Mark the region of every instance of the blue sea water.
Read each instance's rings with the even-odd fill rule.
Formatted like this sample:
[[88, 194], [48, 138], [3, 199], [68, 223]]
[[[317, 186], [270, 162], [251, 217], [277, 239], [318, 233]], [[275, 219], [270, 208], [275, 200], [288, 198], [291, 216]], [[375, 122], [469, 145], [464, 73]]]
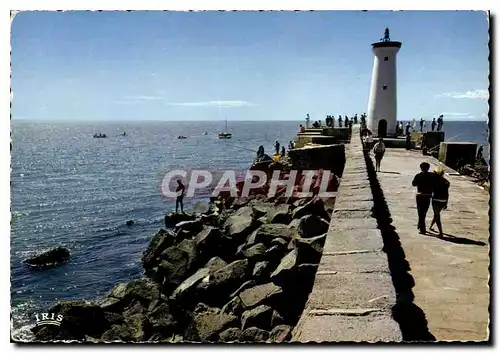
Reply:
[[[119, 282], [128, 281], [141, 276], [141, 256], [150, 239], [163, 225], [164, 214], [174, 208], [172, 200], [164, 198], [159, 189], [165, 172], [175, 169], [209, 168], [214, 169], [244, 169], [248, 167], [258, 146], [262, 143], [268, 152], [272, 149], [276, 139], [286, 146], [295, 136], [299, 122], [235, 122], [229, 124], [229, 131], [233, 133], [232, 140], [219, 140], [216, 135], [224, 129], [224, 122], [165, 122], [151, 121], [129, 122], [39, 122], [14, 120], [12, 124], [11, 199], [11, 300], [14, 338], [26, 338], [27, 326], [34, 324], [34, 314], [43, 311], [59, 300], [90, 299], [103, 295]], [[69, 247], [72, 254], [70, 262], [58, 268], [41, 271], [33, 270], [22, 264], [22, 260], [40, 250], [52, 247], [59, 244]], [[488, 145], [485, 122], [445, 122], [446, 140], [476, 142], [483, 145], [487, 159]], [[204, 198], [186, 199], [186, 209]], [[95, 132], [107, 133], [107, 139], [96, 139], [92, 137]], [[130, 218], [136, 223], [130, 227], [124, 224]], [[178, 140], [178, 135], [184, 135], [188, 139]], [[123, 132], [127, 132], [127, 136], [118, 136]]]

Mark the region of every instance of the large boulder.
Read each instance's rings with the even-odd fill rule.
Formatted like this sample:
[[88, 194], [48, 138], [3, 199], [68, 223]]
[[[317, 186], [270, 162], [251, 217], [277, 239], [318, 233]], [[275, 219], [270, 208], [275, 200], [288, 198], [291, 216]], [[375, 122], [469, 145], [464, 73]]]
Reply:
[[254, 211], [253, 213], [253, 208], [249, 206], [245, 206], [240, 208], [233, 214], [235, 215], [247, 217], [253, 217]]
[[206, 301], [216, 304], [224, 304], [224, 299], [244, 283], [247, 279], [250, 271], [248, 259], [244, 259], [235, 261], [223, 267], [216, 271], [200, 284], [201, 289], [205, 291], [204, 297]]
[[232, 238], [237, 240], [243, 238], [243, 239], [251, 233], [254, 229], [255, 224], [254, 219], [250, 216], [233, 214], [225, 221], [224, 225], [224, 229], [228, 237]]
[[263, 342], [267, 340], [269, 336], [269, 332], [266, 331], [262, 329], [255, 327], [249, 327], [242, 332], [241, 336], [240, 341], [245, 342]]
[[256, 202], [252, 204], [253, 214], [255, 218], [259, 218], [263, 216], [268, 214], [275, 206], [274, 205], [270, 203], [260, 202]]
[[199, 253], [203, 258], [207, 258], [214, 254], [218, 253], [220, 249], [224, 247], [224, 243], [228, 241], [227, 240], [218, 228], [209, 226], [204, 228], [195, 236], [194, 240], [196, 247]]
[[268, 212], [266, 217], [267, 219], [267, 223], [271, 223], [288, 224], [292, 218], [292, 217], [290, 213], [290, 206], [286, 204], [282, 204], [272, 209]]
[[239, 328], [235, 327], [227, 329], [219, 334], [219, 341], [222, 342], [236, 342], [240, 339], [242, 332]]
[[53, 248], [39, 253], [25, 260], [24, 259], [24, 263], [31, 267], [40, 269], [47, 268], [52, 268], [67, 262], [70, 257], [70, 251], [66, 248], [62, 246], [58, 246]]
[[263, 305], [254, 308], [243, 312], [241, 319], [242, 329], [244, 330], [250, 327], [257, 327], [268, 331], [271, 327], [271, 322], [273, 313], [273, 309], [269, 306]]
[[129, 282], [116, 285], [108, 294], [104, 299], [99, 302], [101, 308], [107, 311], [120, 312], [131, 306], [131, 304], [136, 303], [147, 308], [150, 304], [152, 302], [160, 299], [160, 288], [158, 284], [148, 279], [143, 278]]
[[269, 276], [271, 272], [271, 262], [269, 261], [262, 261], [255, 263], [252, 273], [252, 278], [260, 282], [269, 277]]
[[279, 325], [275, 327], [271, 330], [267, 343], [282, 343], [290, 340], [292, 336], [292, 328], [288, 325]]
[[165, 227], [167, 228], [171, 228], [173, 227], [180, 222], [193, 220], [197, 217], [194, 214], [178, 213], [173, 212], [166, 215], [165, 216]]
[[138, 342], [143, 341], [146, 336], [146, 333], [149, 328], [149, 323], [147, 318], [143, 313], [138, 313], [126, 317], [125, 320], [126, 324], [130, 331], [132, 337], [132, 341]]
[[273, 239], [278, 237], [283, 238], [289, 240], [299, 236], [297, 229], [291, 228], [284, 224], [263, 224], [256, 230], [250, 234], [247, 238], [246, 245], [252, 245], [258, 243], [270, 244]]
[[201, 220], [199, 219], [194, 219], [196, 220], [184, 221], [180, 222], [176, 224], [174, 229], [176, 233], [176, 240], [179, 241], [187, 238], [192, 237], [203, 229], [203, 224]]
[[209, 269], [211, 274], [223, 267], [227, 265], [227, 264], [224, 260], [219, 257], [215, 256], [217, 257], [212, 257], [205, 265], [204, 267]]
[[327, 232], [329, 227], [329, 222], [324, 219], [314, 215], [307, 215], [300, 218], [299, 232], [302, 237], [315, 237], [323, 234]]
[[157, 268], [155, 279], [164, 285], [164, 290], [168, 291], [174, 289], [182, 283], [184, 279], [191, 275], [194, 271], [197, 259], [197, 254], [195, 245], [193, 240], [184, 239], [181, 243], [164, 250], [161, 255], [161, 261]]
[[111, 327], [111, 323], [106, 319], [105, 312], [99, 305], [85, 301], [68, 301], [58, 303], [47, 312], [50, 314], [54, 313], [55, 317], [62, 315], [61, 326], [36, 326], [31, 329], [37, 341], [72, 340], [83, 340], [87, 336], [98, 338], [107, 330]]
[[314, 215], [321, 218], [326, 219], [329, 223], [330, 217], [325, 208], [324, 202], [321, 198], [315, 197], [310, 201], [301, 206], [296, 207], [293, 211], [292, 214], [293, 219], [299, 219], [307, 215]]
[[162, 303], [154, 308], [148, 315], [148, 319], [151, 326], [153, 332], [156, 332], [160, 334], [164, 337], [167, 337], [173, 334], [176, 330], [179, 324], [176, 318], [172, 309], [166, 302], [162, 302]]
[[161, 253], [167, 248], [173, 245], [175, 241], [175, 236], [173, 232], [162, 229], [158, 232], [157, 232], [150, 242], [147, 249], [144, 252], [142, 258], [142, 263], [147, 275], [152, 275], [153, 272], [152, 269], [159, 264], [160, 260], [159, 259]]
[[296, 248], [288, 253], [285, 257], [283, 257], [280, 263], [273, 273], [272, 273], [270, 277], [274, 283], [280, 283], [287, 280], [291, 278], [296, 270], [298, 265], [298, 252]]
[[324, 244], [326, 239], [327, 233], [320, 235], [315, 237], [307, 238], [301, 238], [293, 239], [288, 245], [288, 249], [297, 249], [299, 256], [299, 263], [319, 263], [322, 255], [323, 249]]
[[99, 340], [102, 342], [129, 342], [133, 340], [133, 334], [131, 329], [126, 325], [113, 325], [110, 329], [103, 333]]
[[186, 334], [186, 339], [193, 341], [200, 341], [204, 342], [211, 341], [217, 341], [219, 338], [219, 334], [228, 329], [233, 327], [237, 328], [239, 325], [239, 319], [235, 316], [221, 312], [219, 308], [207, 307], [204, 305], [199, 305], [193, 313], [193, 320]]
[[243, 250], [242, 253], [244, 257], [254, 262], [259, 260], [259, 259], [263, 258], [267, 249], [265, 245], [261, 243], [256, 243], [258, 244], [253, 245], [250, 247]]
[[278, 301], [280, 297], [283, 292], [282, 288], [278, 286], [273, 283], [265, 283], [267, 284], [258, 285], [247, 289], [243, 291], [239, 294], [243, 307], [247, 309], [250, 309], [263, 304], [271, 305]]
[[235, 296], [227, 303], [222, 307], [221, 312], [239, 317], [240, 317], [242, 313], [244, 310], [241, 300], [238, 296]]
[[176, 301], [180, 301], [190, 296], [194, 298], [198, 284], [207, 277], [208, 277], [210, 273], [210, 269], [206, 268], [201, 268], [196, 272], [181, 283], [174, 291], [170, 297], [171, 300]]

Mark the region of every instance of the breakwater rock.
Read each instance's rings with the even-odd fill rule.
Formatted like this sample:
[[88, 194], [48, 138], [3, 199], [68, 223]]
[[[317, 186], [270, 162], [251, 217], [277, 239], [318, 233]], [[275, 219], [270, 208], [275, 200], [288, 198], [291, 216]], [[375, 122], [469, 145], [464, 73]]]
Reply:
[[42, 269], [55, 267], [65, 263], [69, 260], [70, 256], [70, 251], [66, 248], [62, 246], [58, 246], [53, 248], [39, 253], [25, 260], [24, 259], [24, 263], [33, 268]]
[[[74, 340], [93, 342], [280, 342], [287, 341], [303, 310], [312, 287], [319, 260], [321, 256], [331, 213], [326, 211], [322, 200], [318, 198], [306, 199], [278, 198], [274, 199], [250, 198], [235, 200], [229, 208], [222, 202], [213, 203], [206, 212], [180, 220], [171, 229], [162, 229], [154, 235], [142, 257], [144, 277], [130, 282], [117, 284], [105, 297], [98, 300], [61, 302], [50, 309], [50, 313], [61, 314], [63, 318], [60, 326], [37, 326], [32, 329], [37, 341]], [[173, 216], [169, 215], [167, 224], [173, 224]]]

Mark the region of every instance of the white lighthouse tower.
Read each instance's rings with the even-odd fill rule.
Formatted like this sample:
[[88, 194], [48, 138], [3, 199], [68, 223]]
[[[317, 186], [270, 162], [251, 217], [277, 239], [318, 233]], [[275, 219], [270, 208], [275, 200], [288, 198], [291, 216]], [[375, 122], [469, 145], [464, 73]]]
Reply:
[[401, 42], [391, 41], [389, 35], [389, 29], [386, 27], [384, 37], [380, 41], [372, 44], [372, 49], [374, 56], [374, 61], [370, 94], [367, 113], [367, 128], [377, 137], [393, 136], [396, 134], [397, 114], [397, 83], [396, 56], [402, 44]]

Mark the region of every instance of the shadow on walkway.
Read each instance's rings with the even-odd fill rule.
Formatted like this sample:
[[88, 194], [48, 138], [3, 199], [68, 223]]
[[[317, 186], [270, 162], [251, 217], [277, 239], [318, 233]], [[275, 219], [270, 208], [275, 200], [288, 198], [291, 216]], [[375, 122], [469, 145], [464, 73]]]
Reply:
[[437, 339], [428, 331], [427, 322], [424, 312], [418, 306], [413, 303], [414, 297], [412, 289], [415, 284], [413, 277], [409, 274], [410, 266], [407, 260], [395, 228], [392, 224], [392, 218], [381, 187], [376, 174], [373, 162], [366, 151], [364, 154], [369, 179], [373, 196], [374, 205], [373, 210], [373, 215], [376, 219], [383, 238], [384, 247], [383, 250], [387, 255], [389, 268], [396, 294], [396, 303], [392, 309], [392, 317], [399, 325], [404, 341], [434, 341]]
[[443, 233], [444, 237], [443, 238], [439, 238], [437, 234], [438, 233], [426, 233], [427, 236], [435, 237], [441, 240], [450, 242], [458, 244], [473, 245], [479, 246], [483, 246], [488, 245], [482, 241], [478, 241], [449, 234], [445, 233]]
[[398, 172], [386, 171], [381, 171], [383, 170], [379, 171], [378, 173], [391, 174], [395, 174], [399, 175], [402, 174]]

